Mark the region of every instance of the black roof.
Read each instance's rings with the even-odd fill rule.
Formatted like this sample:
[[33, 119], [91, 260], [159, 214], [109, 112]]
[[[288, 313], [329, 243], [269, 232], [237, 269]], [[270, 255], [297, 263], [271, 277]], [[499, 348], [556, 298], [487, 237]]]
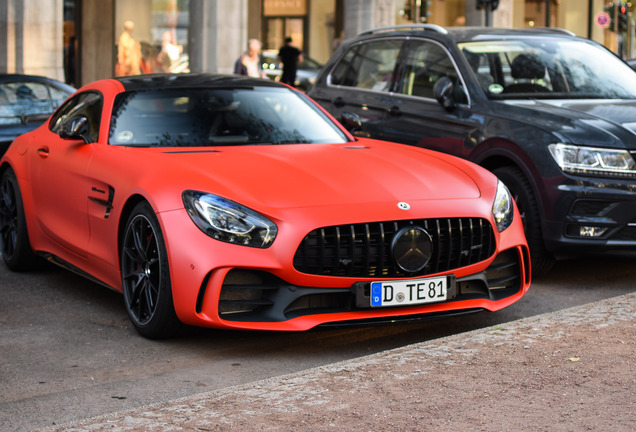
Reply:
[[226, 75], [218, 74], [201, 73], [197, 74], [150, 74], [116, 78], [124, 87], [128, 91], [144, 90], [160, 88], [249, 88], [258, 87], [286, 87], [282, 85], [271, 80], [254, 78], [240, 75]]

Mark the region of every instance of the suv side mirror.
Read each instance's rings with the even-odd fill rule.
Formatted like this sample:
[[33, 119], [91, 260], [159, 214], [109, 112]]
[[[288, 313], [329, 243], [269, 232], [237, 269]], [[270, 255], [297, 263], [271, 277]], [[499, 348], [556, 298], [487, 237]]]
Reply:
[[79, 117], [72, 119], [72, 121], [63, 126], [59, 133], [60, 138], [72, 140], [77, 139], [82, 139], [85, 143], [89, 143], [91, 141], [87, 135], [88, 123], [88, 119], [84, 116], [79, 116]]
[[344, 112], [341, 116], [341, 121], [346, 128], [352, 133], [358, 131], [362, 129], [362, 121], [358, 115], [354, 113]]
[[445, 110], [449, 111], [453, 111], [456, 106], [456, 103], [454, 95], [454, 85], [452, 81], [447, 77], [440, 77], [434, 85], [433, 90], [434, 96], [436, 100], [440, 103]]

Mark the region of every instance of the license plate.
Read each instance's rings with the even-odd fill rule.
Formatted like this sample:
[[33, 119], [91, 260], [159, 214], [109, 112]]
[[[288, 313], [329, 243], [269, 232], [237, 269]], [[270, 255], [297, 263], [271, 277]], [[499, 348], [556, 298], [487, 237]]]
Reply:
[[445, 276], [437, 277], [409, 280], [374, 282], [371, 283], [371, 307], [377, 307], [398, 306], [422, 304], [443, 301], [447, 299], [448, 278]]

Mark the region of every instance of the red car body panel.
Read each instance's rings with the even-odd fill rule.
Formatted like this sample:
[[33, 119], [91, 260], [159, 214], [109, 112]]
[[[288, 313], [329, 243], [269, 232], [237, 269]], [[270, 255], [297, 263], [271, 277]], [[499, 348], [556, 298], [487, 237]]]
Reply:
[[[114, 97], [125, 90], [118, 80], [104, 80], [84, 87], [80, 91], [94, 90], [102, 93], [104, 102], [98, 143], [89, 144], [76, 140], [65, 140], [50, 131], [48, 124], [18, 138], [2, 159], [2, 166], [11, 166], [16, 174], [22, 195], [31, 246], [34, 251], [53, 255], [115, 290], [123, 290], [119, 264], [120, 241], [127, 210], [133, 201], [146, 200], [154, 209], [162, 229], [168, 253], [175, 312], [183, 323], [202, 326], [270, 330], [305, 330], [324, 323], [406, 316], [476, 309], [497, 310], [512, 304], [525, 294], [530, 284], [529, 255], [520, 217], [516, 208], [512, 225], [500, 234], [495, 228], [496, 253], [488, 260], [447, 272], [457, 278], [485, 271], [500, 251], [511, 250], [519, 257], [521, 286], [517, 293], [500, 300], [480, 298], [404, 307], [357, 310], [346, 312], [309, 314], [282, 321], [257, 322], [222, 319], [218, 312], [219, 299], [225, 276], [233, 269], [247, 268], [273, 275], [295, 287], [347, 288], [358, 282], [378, 280], [374, 278], [317, 276], [298, 272], [293, 265], [294, 255], [305, 235], [319, 227], [380, 221], [442, 217], [485, 217], [494, 226], [492, 207], [498, 185], [494, 176], [476, 165], [454, 157], [413, 147], [360, 138], [344, 144], [304, 144], [269, 146], [245, 146], [191, 149], [161, 148], [138, 148], [108, 145], [108, 135]], [[203, 233], [192, 221], [184, 207], [182, 192], [187, 189], [208, 192], [230, 199], [259, 212], [278, 225], [278, 236], [269, 248], [261, 249], [220, 242]], [[410, 210], [398, 208], [397, 202], [409, 202]]]

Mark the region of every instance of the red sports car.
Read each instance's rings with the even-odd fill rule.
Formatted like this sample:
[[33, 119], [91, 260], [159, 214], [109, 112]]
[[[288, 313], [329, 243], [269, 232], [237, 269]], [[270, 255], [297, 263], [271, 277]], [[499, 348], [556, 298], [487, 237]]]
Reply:
[[302, 93], [278, 83], [235, 76], [199, 75], [153, 75], [102, 80], [83, 87], [64, 103], [43, 126], [16, 139], [0, 162], [0, 228], [3, 258], [9, 270], [29, 270], [39, 255], [123, 293], [127, 311], [136, 330], [146, 338], [170, 337], [184, 324], [210, 327], [273, 330], [305, 330], [319, 325], [384, 321], [481, 310], [499, 310], [524, 296], [530, 284], [529, 254], [520, 216], [505, 186], [491, 173], [467, 161], [425, 149], [354, 137]]

